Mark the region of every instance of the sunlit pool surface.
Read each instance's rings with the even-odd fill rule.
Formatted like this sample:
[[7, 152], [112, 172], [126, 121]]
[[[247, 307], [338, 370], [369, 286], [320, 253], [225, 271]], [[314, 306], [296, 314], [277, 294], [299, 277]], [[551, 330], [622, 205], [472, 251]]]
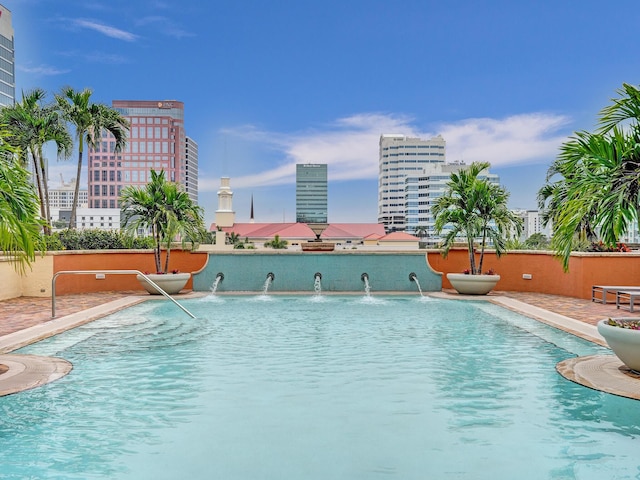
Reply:
[[608, 351], [491, 304], [405, 297], [244, 297], [207, 297], [184, 303], [198, 318], [194, 321], [169, 302], [147, 302], [19, 351], [60, 356], [75, 364], [70, 375], [44, 387], [0, 399], [0, 478], [100, 479], [104, 478], [163, 479], [590, 479], [639, 478], [640, 403], [573, 384], [556, 373], [555, 363], [570, 357]]

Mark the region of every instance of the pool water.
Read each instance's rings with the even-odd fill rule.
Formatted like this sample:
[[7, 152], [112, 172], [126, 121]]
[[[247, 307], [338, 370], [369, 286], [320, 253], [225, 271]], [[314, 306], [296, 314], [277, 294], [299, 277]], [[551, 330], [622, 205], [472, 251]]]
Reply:
[[71, 374], [44, 387], [0, 399], [0, 478], [107, 479], [506, 479], [590, 479], [639, 478], [640, 403], [573, 384], [555, 372], [556, 363], [572, 356], [611, 352], [489, 303], [398, 297], [215, 296], [183, 302], [198, 317], [194, 321], [168, 302], [147, 302], [21, 350], [25, 353], [60, 356], [75, 364]]

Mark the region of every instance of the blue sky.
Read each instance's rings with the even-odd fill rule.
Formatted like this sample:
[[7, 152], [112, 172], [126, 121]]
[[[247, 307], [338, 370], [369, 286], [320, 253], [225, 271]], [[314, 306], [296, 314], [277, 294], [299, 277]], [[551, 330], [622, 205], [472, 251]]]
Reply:
[[[237, 222], [248, 221], [251, 194], [254, 198], [256, 221], [295, 221], [295, 163], [329, 163], [329, 222], [376, 222], [377, 214], [378, 139], [381, 133], [401, 133], [429, 138], [440, 133], [447, 142], [447, 160], [488, 161], [511, 193], [511, 207], [536, 208], [536, 194], [560, 145], [573, 131], [593, 129], [598, 112], [625, 82], [637, 85], [640, 74], [637, 1], [621, 0], [612, 5], [602, 1], [424, 0], [183, 0], [179, 2], [156, 0], [1, 0], [12, 13], [16, 47], [17, 93], [40, 87], [53, 94], [66, 85], [94, 90], [92, 100], [110, 105], [112, 100], [183, 100], [187, 134], [199, 143], [200, 199], [208, 223], [214, 220], [220, 176], [231, 176]], [[67, 180], [74, 175], [74, 161], [58, 162], [51, 158], [51, 184], [56, 185], [61, 171]]]

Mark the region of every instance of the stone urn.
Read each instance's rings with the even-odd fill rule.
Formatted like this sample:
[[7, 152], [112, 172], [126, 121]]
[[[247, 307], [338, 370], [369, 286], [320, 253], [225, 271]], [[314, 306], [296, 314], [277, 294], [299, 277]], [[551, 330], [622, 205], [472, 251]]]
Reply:
[[[191, 276], [190, 273], [170, 273], [166, 274], [145, 274], [149, 279], [155, 283], [167, 293], [171, 295], [179, 293], [186, 285]], [[157, 295], [162, 294], [157, 289], [146, 281], [141, 275], [136, 275], [141, 284], [150, 294]]]
[[[640, 373], [640, 328], [640, 318], [615, 318], [613, 319], [604, 319], [598, 322], [597, 327], [598, 331], [604, 338], [611, 349], [620, 360], [630, 369]], [[610, 320], [620, 325], [626, 325], [630, 328], [625, 328], [622, 326], [614, 326], [609, 324]]]
[[494, 288], [500, 279], [500, 275], [489, 275], [485, 274], [475, 275], [460, 273], [448, 273], [446, 276], [453, 287], [458, 293], [468, 295], [486, 295]]

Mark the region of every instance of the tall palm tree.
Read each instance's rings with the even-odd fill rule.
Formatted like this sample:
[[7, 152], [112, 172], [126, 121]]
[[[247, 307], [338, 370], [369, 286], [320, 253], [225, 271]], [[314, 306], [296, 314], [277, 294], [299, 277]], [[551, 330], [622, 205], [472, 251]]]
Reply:
[[[151, 181], [143, 187], [129, 186], [122, 190], [121, 196], [123, 217], [123, 224], [126, 230], [136, 235], [140, 229], [150, 231], [154, 239], [154, 254], [156, 273], [167, 273], [169, 269], [171, 242], [179, 235], [183, 242], [188, 238], [194, 241], [203, 237], [205, 232], [202, 208], [194, 204], [186, 192], [176, 183], [167, 181], [164, 170], [157, 172], [151, 169]], [[166, 247], [166, 256], [164, 266], [162, 266], [161, 251], [162, 246]]]
[[623, 84], [623, 88], [618, 90], [619, 98], [612, 100], [612, 104], [600, 110], [599, 131], [592, 133], [583, 131], [577, 132], [562, 147], [547, 175], [547, 183], [537, 194], [544, 221], [553, 225], [552, 247], [562, 258], [564, 269], [568, 269], [570, 255], [576, 236], [590, 235], [594, 241], [598, 236], [606, 245], [615, 245], [637, 219], [640, 206], [640, 90], [628, 84]]
[[[17, 163], [13, 156], [14, 151], [3, 139], [0, 144], [0, 251], [11, 258], [17, 270], [24, 272], [25, 268], [34, 260], [37, 251], [44, 251], [45, 246], [40, 231], [44, 222], [40, 217], [38, 206], [38, 198], [30, 181], [28, 172]], [[0, 134], [0, 138], [4, 139], [11, 134], [4, 129]]]
[[[451, 174], [445, 194], [438, 199], [432, 209], [435, 220], [434, 229], [439, 234], [448, 226], [443, 245], [443, 256], [447, 255], [457, 238], [463, 237], [467, 244], [471, 275], [482, 273], [484, 254], [488, 238], [492, 242], [498, 257], [506, 252], [506, 240], [513, 229], [520, 236], [523, 220], [506, 208], [509, 194], [503, 187], [490, 182], [485, 178], [479, 178], [480, 174], [491, 165], [487, 162], [474, 162], [467, 168]], [[475, 239], [480, 239], [480, 258], [476, 263], [474, 244]]]
[[51, 219], [50, 211], [47, 173], [43, 151], [44, 144], [54, 142], [56, 146], [58, 158], [68, 158], [71, 154], [73, 143], [63, 120], [54, 106], [42, 103], [47, 95], [43, 89], [35, 89], [22, 96], [22, 101], [10, 106], [3, 107], [0, 111], [0, 120], [6, 127], [10, 134], [5, 138], [6, 142], [19, 148], [19, 157], [22, 165], [26, 166], [31, 158], [36, 186], [40, 202], [40, 216], [47, 221], [44, 227], [46, 233], [50, 233], [50, 227], [49, 223]]
[[97, 147], [103, 131], [111, 132], [115, 139], [115, 153], [122, 151], [126, 145], [129, 125], [127, 120], [116, 110], [103, 104], [93, 103], [89, 100], [92, 94], [92, 89], [85, 89], [81, 91], [77, 91], [70, 87], [64, 87], [61, 92], [55, 96], [58, 106], [66, 120], [75, 127], [75, 136], [78, 143], [78, 161], [75, 188], [69, 228], [75, 228], [77, 204], [85, 144], [92, 148]]

